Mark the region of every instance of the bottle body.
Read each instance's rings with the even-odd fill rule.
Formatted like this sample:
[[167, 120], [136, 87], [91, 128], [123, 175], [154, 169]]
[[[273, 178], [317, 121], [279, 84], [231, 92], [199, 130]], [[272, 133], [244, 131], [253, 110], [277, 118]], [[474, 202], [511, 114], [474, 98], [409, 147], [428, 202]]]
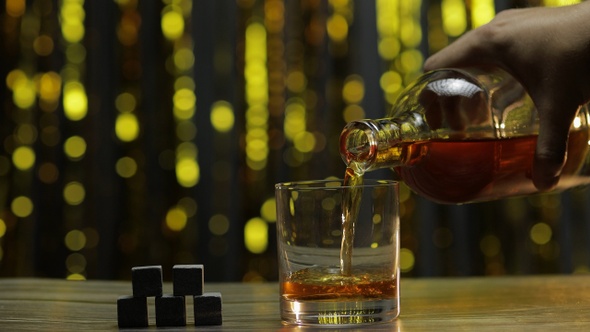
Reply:
[[[360, 173], [383, 167], [392, 168], [413, 191], [436, 202], [457, 204], [498, 199], [506, 197], [532, 194], [537, 192], [532, 181], [533, 160], [538, 131], [538, 116], [533, 103], [520, 84], [506, 73], [496, 68], [472, 68], [468, 69], [444, 69], [425, 74], [403, 92], [388, 117], [376, 120], [362, 120], [349, 123], [342, 132], [340, 143], [341, 154], [346, 164], [351, 165]], [[570, 130], [567, 159], [556, 190], [561, 190], [576, 186], [590, 183], [588, 164], [589, 153], [589, 118], [587, 106], [583, 106], [579, 110]]]

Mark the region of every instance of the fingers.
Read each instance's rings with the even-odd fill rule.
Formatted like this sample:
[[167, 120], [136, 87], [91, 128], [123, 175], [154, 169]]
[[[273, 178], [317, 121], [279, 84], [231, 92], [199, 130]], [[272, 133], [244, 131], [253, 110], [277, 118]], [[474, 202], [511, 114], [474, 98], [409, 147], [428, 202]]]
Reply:
[[565, 112], [557, 112], [555, 108], [546, 108], [547, 111], [541, 110], [538, 111], [544, 115], [540, 119], [540, 124], [539, 133], [533, 166], [533, 172], [532, 176], [535, 187], [541, 191], [547, 191], [552, 189], [557, 185], [566, 159], [568, 136], [573, 117], [568, 116], [574, 113], [560, 109]]
[[462, 37], [431, 56], [424, 62], [424, 70], [427, 71], [447, 67], [462, 67], [477, 64], [489, 64], [497, 62], [497, 57], [494, 49], [487, 49], [489, 43], [482, 43], [486, 34], [490, 35], [490, 28], [486, 27], [482, 27], [468, 32], [462, 36]]

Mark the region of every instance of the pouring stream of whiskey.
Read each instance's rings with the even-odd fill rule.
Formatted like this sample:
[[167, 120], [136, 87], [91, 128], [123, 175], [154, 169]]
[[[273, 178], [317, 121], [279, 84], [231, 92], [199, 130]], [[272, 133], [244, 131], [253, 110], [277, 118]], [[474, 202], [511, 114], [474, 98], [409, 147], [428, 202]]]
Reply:
[[344, 193], [342, 205], [342, 236], [340, 254], [340, 269], [341, 275], [350, 276], [352, 271], [352, 254], [354, 241], [355, 227], [362, 195], [363, 171], [359, 164], [353, 162], [346, 168], [344, 179]]

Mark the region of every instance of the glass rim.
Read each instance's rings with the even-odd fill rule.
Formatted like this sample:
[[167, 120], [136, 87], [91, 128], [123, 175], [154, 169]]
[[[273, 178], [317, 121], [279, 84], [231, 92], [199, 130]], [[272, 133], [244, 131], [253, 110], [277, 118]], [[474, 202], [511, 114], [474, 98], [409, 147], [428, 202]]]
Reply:
[[[315, 190], [351, 188], [354, 187], [363, 188], [386, 187], [392, 186], [393, 187], [399, 187], [399, 181], [394, 180], [372, 179], [363, 179], [363, 183], [355, 186], [349, 185], [343, 185], [344, 178], [335, 178], [334, 179], [312, 180], [307, 180], [283, 182], [275, 184], [275, 190], [297, 190], [301, 189], [310, 190], [317, 189]], [[330, 183], [334, 183], [331, 185], [325, 185]]]

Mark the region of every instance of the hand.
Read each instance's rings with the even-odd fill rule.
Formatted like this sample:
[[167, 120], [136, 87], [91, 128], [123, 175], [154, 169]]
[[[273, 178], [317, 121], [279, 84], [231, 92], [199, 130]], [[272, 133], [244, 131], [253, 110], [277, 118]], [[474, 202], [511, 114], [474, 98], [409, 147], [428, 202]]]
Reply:
[[424, 66], [425, 71], [445, 67], [457, 67], [479, 65], [492, 65], [499, 66], [513, 75], [527, 90], [539, 112], [540, 126], [533, 169], [533, 181], [538, 190], [549, 190], [557, 184], [563, 166], [565, 162], [569, 129], [579, 107], [590, 100], [590, 1], [575, 5], [560, 7], [542, 7], [508, 10], [501, 12], [488, 24], [470, 31], [449, 46], [427, 59]]

